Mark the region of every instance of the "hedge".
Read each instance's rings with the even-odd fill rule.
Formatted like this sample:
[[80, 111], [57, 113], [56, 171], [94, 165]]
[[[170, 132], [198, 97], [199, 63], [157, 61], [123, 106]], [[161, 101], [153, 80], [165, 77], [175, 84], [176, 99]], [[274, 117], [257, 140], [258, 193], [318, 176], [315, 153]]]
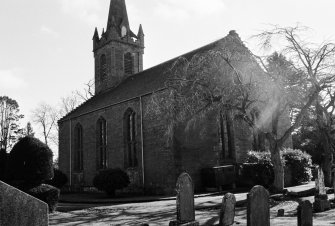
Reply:
[[[239, 178], [240, 182], [249, 185], [259, 184], [268, 187], [273, 183], [274, 177], [273, 166], [271, 162], [271, 155], [269, 151], [263, 152], [253, 151], [249, 151], [245, 163], [241, 167], [241, 177]], [[281, 153], [285, 172], [290, 172], [290, 174], [284, 177], [286, 186], [297, 185], [310, 180], [312, 176], [311, 171], [312, 161], [310, 155], [297, 149], [285, 148]]]
[[40, 184], [45, 181], [53, 178], [53, 171], [52, 160], [53, 154], [49, 147], [36, 138], [28, 136], [19, 140], [14, 146], [12, 150], [9, 155], [8, 164], [9, 180], [21, 180], [28, 181], [34, 183]]

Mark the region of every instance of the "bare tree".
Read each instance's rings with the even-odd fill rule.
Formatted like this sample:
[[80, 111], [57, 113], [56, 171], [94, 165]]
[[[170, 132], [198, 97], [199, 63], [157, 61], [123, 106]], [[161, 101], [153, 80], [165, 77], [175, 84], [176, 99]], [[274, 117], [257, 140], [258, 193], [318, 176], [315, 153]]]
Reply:
[[83, 100], [76, 94], [78, 93], [72, 92], [72, 94], [65, 97], [62, 97], [61, 100], [59, 108], [59, 118], [67, 114], [73, 110], [83, 102]]
[[[275, 172], [275, 181], [274, 185], [278, 190], [282, 190], [284, 183], [284, 174], [283, 167], [280, 160], [280, 151], [284, 142], [287, 138], [299, 125], [310, 107], [314, 104], [319, 105], [322, 91], [332, 86], [335, 78], [334, 70], [335, 51], [335, 47], [334, 43], [328, 42], [322, 43], [318, 45], [303, 39], [303, 34], [307, 29], [299, 26], [293, 27], [283, 27], [273, 26], [272, 29], [266, 30], [255, 37], [260, 38], [263, 47], [267, 48], [271, 47], [273, 39], [282, 43], [283, 47], [281, 53], [291, 62], [293, 67], [304, 75], [305, 85], [306, 90], [305, 94], [305, 98], [302, 99], [301, 104], [295, 113], [291, 126], [280, 136], [276, 133], [272, 132], [266, 134], [269, 141]], [[279, 114], [275, 113], [280, 109], [283, 109], [283, 107], [274, 110], [272, 117], [272, 127], [276, 126]], [[280, 96], [274, 94], [272, 97], [280, 103]], [[318, 121], [322, 121], [321, 110], [317, 115]], [[332, 162], [332, 154], [328, 153], [329, 162]], [[287, 100], [280, 105], [286, 106]], [[330, 176], [326, 172], [326, 177], [330, 178]], [[266, 65], [263, 63], [264, 68], [267, 69]]]
[[[146, 112], [164, 116], [168, 125], [167, 136], [172, 145], [178, 142], [178, 132], [182, 127], [186, 133], [194, 128], [200, 128], [200, 135], [205, 133], [206, 126], [197, 126], [207, 123], [209, 118], [214, 118], [217, 122], [218, 128], [223, 122], [223, 118], [230, 122], [237, 120], [242, 123], [248, 128], [245, 122], [252, 126], [256, 122], [246, 120], [252, 118], [254, 108], [267, 99], [266, 94], [261, 91], [267, 86], [263, 84], [270, 84], [271, 82], [266, 76], [250, 51], [246, 48], [235, 34], [222, 40], [214, 47], [210, 50], [201, 51], [196, 54], [191, 56], [187, 55], [179, 58], [170, 66], [167, 72], [166, 90], [162, 93], [155, 93], [152, 97], [151, 103]], [[235, 131], [231, 130], [228, 132], [232, 133]]]
[[[298, 128], [307, 111], [317, 99], [320, 92], [333, 83], [334, 77], [330, 70], [334, 54], [333, 44], [325, 43], [320, 46], [314, 46], [300, 40], [299, 32], [301, 31], [299, 27], [289, 28], [274, 27], [273, 29], [264, 32], [256, 36], [262, 40], [263, 46], [270, 46], [272, 37], [283, 38], [284, 45], [281, 54], [287, 58], [285, 71], [272, 70], [270, 62], [266, 63], [264, 59], [253, 55], [239, 42], [234, 42], [222, 43], [220, 47], [191, 57], [179, 58], [172, 66], [167, 74], [168, 78], [166, 85], [168, 91], [164, 98], [159, 98], [159, 95], [153, 95], [151, 108], [160, 110], [156, 113], [163, 113], [169, 123], [168, 134], [174, 135], [174, 129], [181, 123], [186, 123], [186, 129], [190, 128], [192, 124], [202, 120], [212, 112], [218, 112], [218, 121], [222, 114], [230, 115], [235, 120], [242, 119], [252, 128], [253, 132], [264, 134], [268, 141], [271, 154], [271, 160], [274, 166], [275, 177], [273, 189], [279, 191], [284, 189], [284, 172], [280, 152], [293, 131]], [[291, 109], [292, 122], [285, 128], [281, 128], [279, 124], [283, 117], [287, 116]], [[299, 76], [297, 81], [291, 76]]]
[[23, 118], [24, 117], [23, 115], [19, 113], [19, 107], [18, 102], [6, 96], [0, 96], [0, 149], [7, 151], [16, 141], [21, 130], [19, 127], [19, 120]]
[[62, 97], [61, 100], [59, 107], [59, 112], [58, 119], [59, 119], [72, 111], [81, 104], [89, 99], [94, 96], [94, 82], [91, 80], [85, 84], [85, 88], [81, 91], [78, 90], [74, 91], [69, 95], [65, 97]]
[[75, 95], [81, 99], [83, 101], [85, 101], [89, 99], [94, 96], [94, 80], [90, 80], [86, 83], [85, 84], [85, 89], [84, 87], [83, 91], [78, 91], [80, 90], [75, 91]]
[[57, 127], [57, 122], [58, 114], [57, 110], [53, 107], [45, 103], [40, 103], [32, 112], [32, 118], [34, 123], [40, 127], [41, 127], [42, 131], [42, 135], [44, 139], [45, 144], [49, 145], [50, 141], [57, 143], [57, 137], [56, 133]]

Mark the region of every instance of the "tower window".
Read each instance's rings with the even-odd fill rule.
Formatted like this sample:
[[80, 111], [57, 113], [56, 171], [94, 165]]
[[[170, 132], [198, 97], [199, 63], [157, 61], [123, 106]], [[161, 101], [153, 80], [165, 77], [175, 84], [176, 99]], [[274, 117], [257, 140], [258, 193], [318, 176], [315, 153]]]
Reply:
[[124, 127], [125, 147], [125, 167], [136, 167], [138, 164], [137, 158], [136, 143], [136, 126], [136, 122], [135, 118], [136, 114], [135, 113], [132, 109], [128, 109], [125, 114], [124, 117]]
[[83, 170], [83, 130], [81, 125], [79, 124], [77, 124], [75, 128], [74, 137], [74, 146], [75, 144], [74, 151], [74, 170], [79, 172]]
[[107, 75], [107, 65], [106, 56], [104, 53], [102, 56], [101, 54], [100, 61], [100, 80], [103, 81], [106, 79]]
[[134, 60], [132, 54], [128, 52], [128, 54], [127, 52], [124, 56], [124, 72], [127, 74], [133, 74]]
[[107, 124], [105, 119], [101, 117], [97, 122], [97, 167], [98, 169], [102, 169], [107, 168], [107, 155], [106, 151], [107, 147]]

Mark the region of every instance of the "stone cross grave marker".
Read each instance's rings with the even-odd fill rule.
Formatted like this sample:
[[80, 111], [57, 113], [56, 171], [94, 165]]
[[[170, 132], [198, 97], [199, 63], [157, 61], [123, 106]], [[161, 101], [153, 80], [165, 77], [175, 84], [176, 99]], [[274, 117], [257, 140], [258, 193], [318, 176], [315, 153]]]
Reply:
[[41, 226], [48, 225], [48, 205], [45, 203], [17, 189], [0, 181], [0, 225], [7, 226], [19, 226], [28, 225]]
[[193, 183], [191, 177], [186, 173], [182, 173], [178, 178], [176, 186], [177, 194], [176, 203], [177, 201], [177, 220], [175, 221], [171, 221], [169, 225], [180, 225], [197, 226], [200, 224], [199, 223], [195, 221], [194, 197]]
[[298, 207], [298, 214], [297, 218], [298, 222], [298, 226], [313, 226], [313, 210], [311, 202], [307, 200], [305, 200], [300, 203]]
[[235, 213], [235, 209], [236, 199], [233, 193], [226, 193], [222, 200], [222, 204], [220, 212], [220, 217], [219, 226], [228, 226], [233, 225], [234, 221]]
[[257, 185], [253, 187], [249, 193], [247, 198], [248, 202], [247, 207], [247, 226], [270, 226], [270, 220], [269, 199], [269, 193], [263, 186]]

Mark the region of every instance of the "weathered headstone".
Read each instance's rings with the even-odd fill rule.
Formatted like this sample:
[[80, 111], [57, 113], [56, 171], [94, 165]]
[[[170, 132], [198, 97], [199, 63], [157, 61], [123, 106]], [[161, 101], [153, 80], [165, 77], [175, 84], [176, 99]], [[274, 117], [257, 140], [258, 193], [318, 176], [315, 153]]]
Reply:
[[177, 205], [177, 220], [175, 221], [171, 221], [169, 225], [171, 226], [178, 225], [197, 226], [200, 224], [199, 223], [195, 221], [194, 197], [193, 183], [191, 177], [186, 173], [182, 173], [178, 178], [176, 186], [177, 194], [177, 199], [176, 197]]
[[39, 226], [48, 225], [48, 205], [45, 203], [23, 192], [0, 181], [0, 226], [17, 226], [30, 225]]
[[222, 200], [222, 204], [220, 212], [220, 217], [219, 226], [228, 226], [233, 225], [234, 221], [235, 213], [235, 209], [236, 199], [233, 193], [226, 193]]
[[248, 195], [247, 200], [248, 198], [247, 213], [247, 226], [270, 226], [270, 220], [269, 199], [269, 194], [267, 190], [262, 186], [258, 185], [255, 185], [251, 190]]
[[317, 194], [321, 195], [325, 195], [326, 193], [326, 191], [324, 181], [324, 175], [321, 167], [317, 167], [317, 177], [315, 181], [316, 181], [316, 190]]
[[318, 167], [317, 169], [316, 188], [316, 192], [314, 206], [314, 210], [317, 212], [322, 212], [326, 210], [330, 209], [330, 203], [328, 199], [328, 197], [326, 193], [326, 190], [324, 182], [324, 175], [321, 167]]
[[301, 202], [298, 207], [298, 214], [297, 218], [298, 222], [298, 226], [312, 226], [313, 224], [313, 210], [311, 202], [307, 200]]
[[277, 212], [277, 217], [283, 217], [285, 213], [285, 210], [283, 209], [279, 209]]

